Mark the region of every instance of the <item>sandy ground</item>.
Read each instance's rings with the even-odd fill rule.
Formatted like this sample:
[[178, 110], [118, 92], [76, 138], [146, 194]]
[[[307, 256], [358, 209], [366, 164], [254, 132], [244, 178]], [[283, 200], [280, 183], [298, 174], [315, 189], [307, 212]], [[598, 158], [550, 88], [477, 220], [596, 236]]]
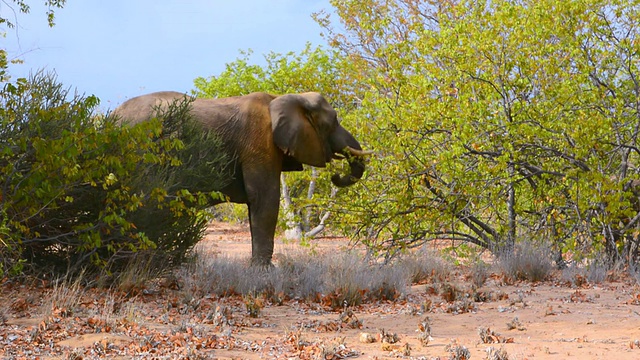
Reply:
[[[509, 359], [640, 359], [640, 293], [640, 289], [627, 281], [587, 284], [580, 287], [565, 283], [551, 281], [539, 284], [523, 283], [505, 285], [498, 279], [490, 279], [481, 290], [488, 294], [507, 294], [506, 299], [476, 303], [473, 311], [457, 314], [448, 312], [445, 303], [425, 315], [418, 310], [427, 298], [434, 303], [443, 301], [439, 296], [428, 296], [427, 285], [414, 285], [407, 299], [393, 303], [367, 304], [354, 312], [363, 325], [363, 329], [343, 329], [338, 332], [319, 333], [314, 331], [303, 332], [303, 336], [309, 339], [321, 338], [326, 341], [341, 339], [347, 347], [360, 353], [360, 358], [393, 358], [401, 356], [401, 351], [385, 351], [382, 342], [362, 343], [359, 336], [364, 332], [378, 335], [381, 329], [399, 336], [398, 346], [408, 343], [411, 349], [409, 358], [449, 358], [452, 354], [444, 348], [456, 343], [466, 347], [473, 359], [488, 359], [488, 348], [505, 349]], [[244, 256], [250, 251], [250, 237], [239, 227], [221, 226], [210, 231], [207, 242], [202, 243], [212, 252]], [[276, 328], [289, 328], [303, 322], [336, 320], [340, 315], [333, 313], [312, 316], [298, 312], [290, 306], [268, 308], [264, 313], [264, 320], [274, 324]], [[345, 248], [347, 244], [341, 239], [325, 239], [312, 240], [311, 246], [320, 251]], [[429, 316], [432, 338], [426, 347], [418, 341], [419, 327], [425, 316]], [[484, 343], [478, 334], [481, 329], [488, 328], [496, 334], [495, 343]], [[276, 246], [276, 253], [291, 251], [296, 246], [280, 242]], [[517, 329], [509, 329], [515, 318], [522, 324]], [[249, 337], [258, 340], [262, 334], [247, 332]]]
[[[89, 291], [77, 302], [83, 310], [69, 315], [62, 308], [42, 312], [49, 300], [47, 287], [2, 284], [0, 296], [0, 359], [178, 358], [205, 359], [335, 359], [349, 358], [372, 359], [402, 358], [411, 359], [450, 359], [456, 346], [464, 346], [472, 359], [640, 359], [640, 289], [630, 281], [622, 279], [599, 284], [585, 284], [579, 287], [558, 280], [535, 284], [528, 283], [504, 284], [499, 276], [492, 276], [479, 291], [487, 295], [487, 301], [466, 303], [460, 311], [433, 292], [429, 284], [415, 285], [405, 299], [366, 304], [343, 311], [333, 311], [320, 305], [291, 300], [279, 306], [266, 304], [257, 318], [249, 318], [242, 298], [203, 299], [196, 310], [186, 311], [176, 304], [170, 289], [158, 294], [142, 294], [133, 298], [109, 302], [119, 297], [96, 290]], [[200, 246], [201, 250], [213, 254], [247, 257], [250, 253], [250, 238], [246, 227], [214, 224]], [[311, 245], [318, 251], [338, 251], [347, 245], [342, 239], [317, 239]], [[204, 314], [223, 314], [228, 308], [234, 321], [206, 321]], [[418, 339], [427, 316], [431, 331], [431, 339], [425, 344]], [[297, 246], [278, 241], [276, 252], [290, 251]], [[489, 357], [489, 349], [502, 350], [508, 355]], [[105, 311], [118, 302], [119, 311]], [[375, 342], [362, 342], [369, 333]], [[460, 287], [468, 286], [459, 275]], [[484, 342], [478, 330], [485, 330]]]

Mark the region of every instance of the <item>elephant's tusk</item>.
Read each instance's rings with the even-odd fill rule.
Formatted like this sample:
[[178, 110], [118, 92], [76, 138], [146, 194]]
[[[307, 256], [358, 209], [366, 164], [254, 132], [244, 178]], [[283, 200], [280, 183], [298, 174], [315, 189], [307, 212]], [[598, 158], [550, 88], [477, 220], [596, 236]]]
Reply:
[[362, 156], [360, 157], [372, 155], [374, 153], [373, 151], [369, 151], [359, 150], [349, 147], [351, 146], [346, 146], [344, 150], [348, 151], [352, 156]]
[[332, 156], [333, 159], [337, 160], [341, 160], [345, 159], [345, 156], [342, 155], [337, 153], [334, 153]]

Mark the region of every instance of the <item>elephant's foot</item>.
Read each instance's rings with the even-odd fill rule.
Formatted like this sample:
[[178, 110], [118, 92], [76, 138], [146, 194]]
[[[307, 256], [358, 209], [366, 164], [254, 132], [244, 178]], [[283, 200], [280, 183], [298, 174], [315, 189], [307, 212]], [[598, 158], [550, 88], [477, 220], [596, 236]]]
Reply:
[[252, 256], [251, 262], [251, 266], [261, 268], [269, 268], [273, 267], [272, 260], [271, 262], [271, 257], [257, 256]]

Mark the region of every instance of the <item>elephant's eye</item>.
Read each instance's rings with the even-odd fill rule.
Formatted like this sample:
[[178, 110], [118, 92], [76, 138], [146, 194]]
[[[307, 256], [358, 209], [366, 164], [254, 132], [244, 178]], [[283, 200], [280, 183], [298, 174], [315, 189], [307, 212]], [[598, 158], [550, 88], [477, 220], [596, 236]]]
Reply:
[[336, 129], [339, 125], [340, 124], [340, 120], [337, 115], [338, 114], [334, 114], [331, 121], [330, 122], [330, 131], [332, 131]]

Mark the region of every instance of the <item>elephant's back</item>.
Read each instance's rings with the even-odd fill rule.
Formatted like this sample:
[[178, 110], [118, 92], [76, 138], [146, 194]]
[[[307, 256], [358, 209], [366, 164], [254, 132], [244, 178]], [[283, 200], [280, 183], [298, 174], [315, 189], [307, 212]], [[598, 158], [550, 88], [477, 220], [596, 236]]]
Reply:
[[139, 96], [129, 99], [116, 108], [112, 113], [112, 115], [116, 116], [124, 123], [135, 124], [149, 119], [153, 117], [158, 107], [164, 107], [177, 100], [182, 98], [189, 97], [186, 94], [173, 91], [162, 91]]

